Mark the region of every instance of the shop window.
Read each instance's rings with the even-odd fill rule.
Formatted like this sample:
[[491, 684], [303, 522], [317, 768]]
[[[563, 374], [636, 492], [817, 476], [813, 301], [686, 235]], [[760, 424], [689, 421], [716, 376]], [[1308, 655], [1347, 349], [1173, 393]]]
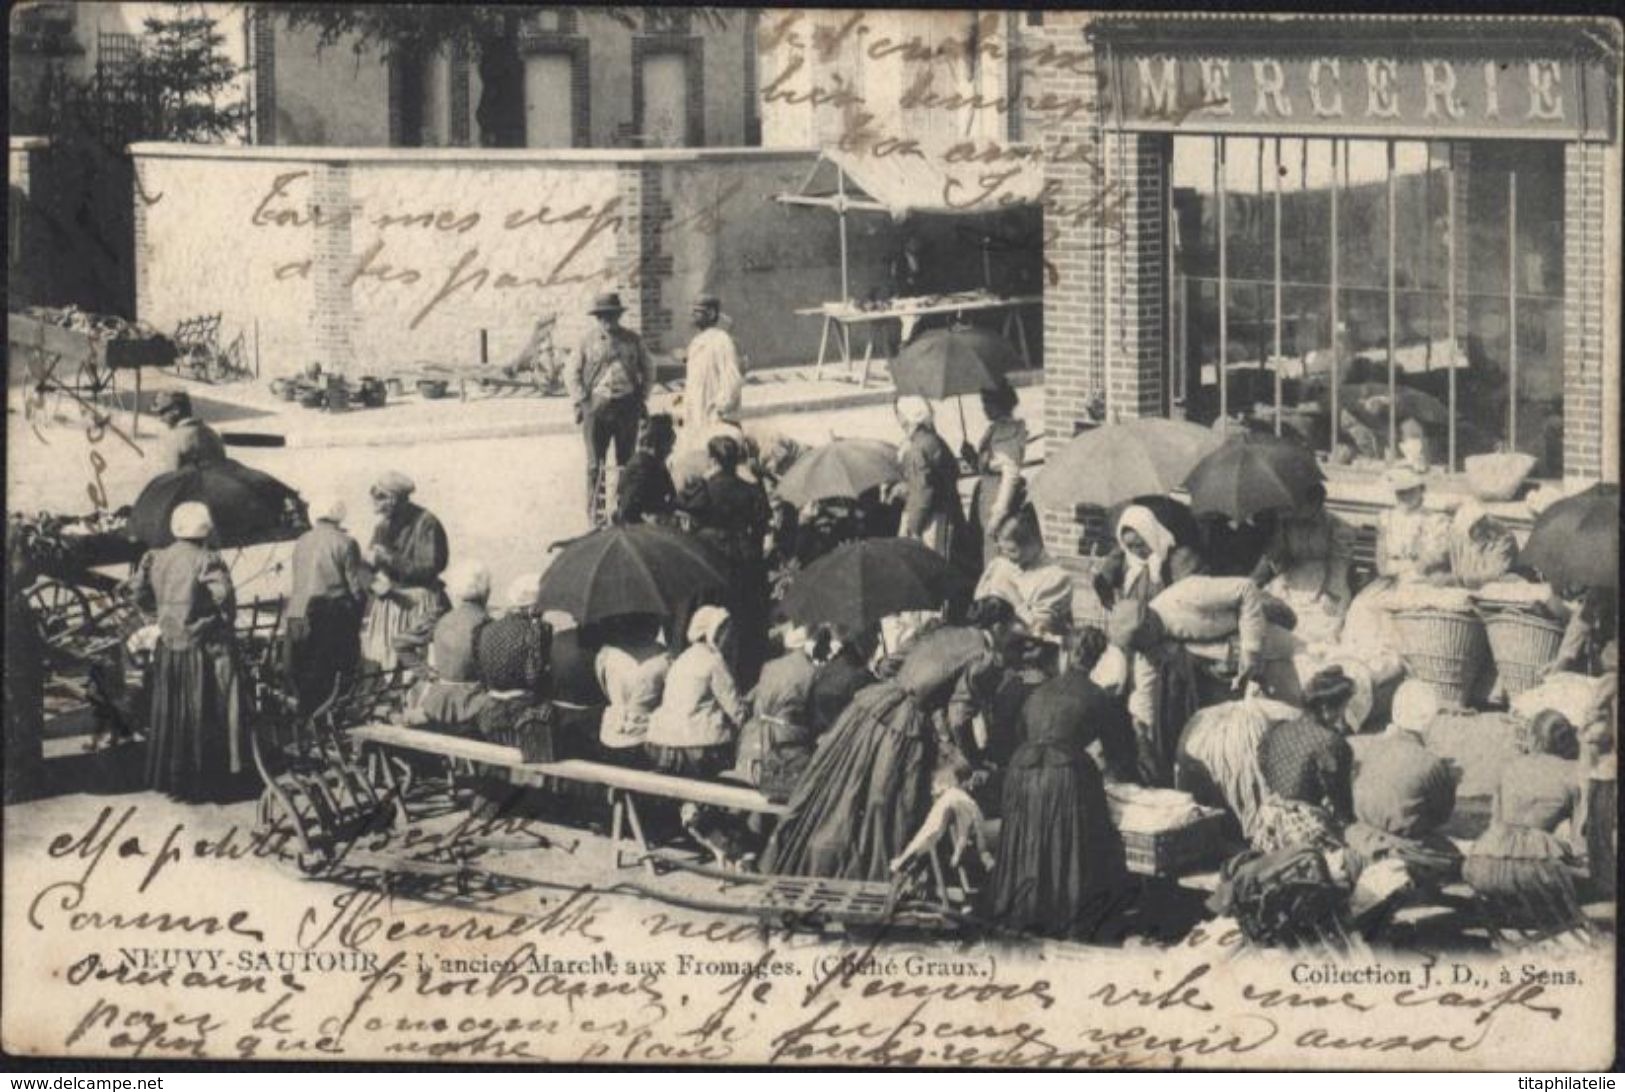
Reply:
[[1190, 418], [1244, 417], [1302, 437], [1321, 451], [1383, 461], [1398, 449], [1410, 416], [1422, 426], [1431, 462], [1459, 468], [1463, 457], [1480, 452], [1515, 449], [1538, 457], [1539, 476], [1562, 475], [1562, 163], [1560, 146], [1182, 136], [1173, 140], [1171, 388]]

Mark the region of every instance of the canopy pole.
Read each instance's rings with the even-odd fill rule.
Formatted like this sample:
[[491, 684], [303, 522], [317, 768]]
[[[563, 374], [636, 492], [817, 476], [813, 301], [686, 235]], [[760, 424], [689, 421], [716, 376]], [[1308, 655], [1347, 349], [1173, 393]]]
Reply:
[[1219, 278], [1219, 349], [1216, 373], [1219, 389], [1219, 418], [1228, 425], [1227, 367], [1228, 345], [1228, 312], [1226, 180], [1226, 161], [1227, 139], [1221, 135], [1217, 139], [1217, 153], [1215, 157], [1215, 188], [1218, 204], [1217, 230], [1218, 234]]
[[1508, 432], [1507, 451], [1518, 451], [1517, 424], [1518, 373], [1517, 256], [1517, 175], [1515, 170], [1508, 173], [1508, 300], [1509, 308], [1508, 329], [1509, 345], [1508, 368]]
[[1395, 178], [1396, 144], [1389, 140], [1387, 147], [1386, 195], [1387, 217], [1387, 354], [1389, 407], [1388, 447], [1391, 455], [1398, 451], [1397, 424], [1397, 380], [1396, 337], [1397, 333], [1396, 288], [1396, 183]]
[[1448, 147], [1448, 157], [1446, 166], [1447, 276], [1447, 379], [1448, 401], [1447, 452], [1449, 473], [1455, 473], [1457, 466], [1457, 338], [1456, 321], [1457, 293], [1456, 268], [1457, 258], [1455, 193], [1457, 184], [1455, 163], [1456, 145], [1452, 142]]
[[850, 300], [848, 262], [848, 246], [845, 176], [844, 170], [837, 163], [837, 176], [839, 236], [841, 267], [841, 302], [844, 307]]
[[968, 432], [963, 403], [963, 395], [957, 395], [956, 401], [962, 434], [962, 441], [968, 444]]
[[1275, 176], [1274, 183], [1274, 277], [1273, 294], [1274, 316], [1274, 360], [1272, 368], [1274, 380], [1274, 429], [1277, 437], [1282, 436], [1283, 426], [1282, 410], [1283, 384], [1281, 373], [1283, 344], [1282, 281], [1282, 234], [1281, 141], [1278, 136], [1274, 141]]
[[1331, 141], [1330, 242], [1329, 302], [1331, 355], [1330, 374], [1330, 450], [1336, 449], [1341, 430], [1340, 422], [1339, 389], [1341, 377], [1340, 359], [1339, 214], [1340, 166], [1339, 141], [1335, 139]]

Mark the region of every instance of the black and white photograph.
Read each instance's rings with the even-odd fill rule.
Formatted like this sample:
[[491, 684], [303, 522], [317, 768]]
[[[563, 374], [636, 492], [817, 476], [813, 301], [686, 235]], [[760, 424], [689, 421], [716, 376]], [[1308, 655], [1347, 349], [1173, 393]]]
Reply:
[[10, 5], [1, 1044], [7, 1063], [227, 1064], [1581, 1072], [1616, 1067], [1622, 23], [1599, 15], [864, 9], [28, 0]]

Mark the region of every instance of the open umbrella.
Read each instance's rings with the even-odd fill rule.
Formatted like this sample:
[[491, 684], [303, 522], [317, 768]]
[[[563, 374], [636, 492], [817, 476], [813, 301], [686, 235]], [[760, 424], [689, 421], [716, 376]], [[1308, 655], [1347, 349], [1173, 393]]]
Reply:
[[652, 525], [604, 528], [568, 543], [547, 570], [539, 586], [537, 606], [570, 614], [580, 625], [620, 614], [674, 615], [687, 607], [695, 597], [726, 588], [729, 580], [724, 562], [704, 543], [679, 531]]
[[173, 541], [169, 525], [172, 511], [183, 502], [201, 502], [209, 508], [219, 546], [238, 547], [285, 540], [294, 536], [305, 526], [305, 505], [295, 490], [274, 477], [229, 459], [213, 463], [162, 473], [147, 483], [132, 506], [129, 527], [131, 536], [155, 549]]
[[1006, 339], [991, 330], [970, 326], [927, 330], [899, 352], [891, 365], [891, 377], [899, 394], [941, 399], [998, 387], [1006, 383], [1005, 373], [1021, 368], [1021, 355]]
[[940, 609], [952, 590], [958, 575], [942, 557], [916, 540], [900, 538], [873, 538], [851, 542], [836, 548], [795, 576], [781, 604], [784, 615], [803, 625], [832, 625], [858, 632], [892, 614], [905, 611]]
[[893, 444], [871, 439], [838, 439], [802, 454], [791, 466], [777, 485], [777, 495], [799, 507], [821, 499], [835, 497], [856, 497], [870, 488], [899, 480], [900, 472], [897, 447]]
[[1181, 486], [1196, 464], [1225, 441], [1216, 431], [1193, 423], [1155, 418], [1145, 418], [1099, 427], [1076, 436], [1049, 459], [1034, 481], [1034, 496], [1044, 504], [1056, 507], [1091, 505], [1108, 508], [1135, 497], [1165, 494]]
[[[1398, 419], [1413, 418], [1424, 424], [1447, 424], [1450, 418], [1448, 407], [1436, 397], [1414, 388], [1401, 385], [1395, 387], [1395, 414]], [[1380, 416], [1385, 417], [1390, 393], [1386, 383], [1359, 383], [1343, 385], [1338, 391], [1340, 404], [1345, 407], [1355, 404], [1363, 405], [1374, 400], [1380, 405]]]
[[1310, 488], [1324, 479], [1313, 452], [1296, 441], [1257, 434], [1231, 438], [1197, 463], [1185, 481], [1194, 513], [1217, 513], [1236, 521], [1245, 521], [1262, 512], [1300, 507], [1306, 501]]
[[1534, 568], [1553, 585], [1577, 584], [1588, 587], [1618, 589], [1620, 494], [1618, 484], [1599, 483], [1575, 495], [1556, 502], [1540, 514], [1520, 555], [1520, 562]]

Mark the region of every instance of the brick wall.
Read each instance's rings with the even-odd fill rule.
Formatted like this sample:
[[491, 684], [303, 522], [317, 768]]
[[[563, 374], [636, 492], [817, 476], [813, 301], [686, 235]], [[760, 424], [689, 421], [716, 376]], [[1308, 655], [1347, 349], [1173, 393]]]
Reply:
[[[146, 191], [164, 196], [153, 206], [138, 205], [140, 240], [135, 258], [140, 316], [164, 330], [195, 314], [222, 312], [225, 338], [259, 329], [265, 375], [288, 375], [314, 362], [353, 374], [389, 374], [432, 361], [452, 366], [475, 364], [483, 329], [492, 362], [504, 362], [525, 343], [539, 314], [557, 315], [559, 341], [566, 345], [586, 330], [593, 295], [618, 290], [628, 308], [627, 325], [641, 332], [655, 351], [671, 351], [687, 341], [687, 302], [702, 290], [721, 293], [743, 350], [757, 366], [810, 362], [818, 351], [819, 322], [792, 314], [809, 300], [833, 298], [840, 278], [832, 218], [772, 202], [772, 195], [793, 188], [813, 162], [813, 152], [705, 151], [341, 150], [136, 144], [132, 152]], [[601, 230], [591, 231], [582, 211], [603, 210]], [[478, 221], [459, 228], [457, 219], [478, 212]]]
[[[1607, 185], [1605, 170], [1606, 148], [1597, 144], [1571, 143], [1565, 147], [1564, 182], [1564, 322], [1564, 476], [1569, 479], [1595, 480], [1602, 477], [1605, 419], [1617, 431], [1617, 406], [1603, 403], [1606, 323], [1612, 321], [1606, 292], [1605, 261], [1604, 202]], [[1609, 478], [1616, 477], [1616, 469], [1609, 467]]]

